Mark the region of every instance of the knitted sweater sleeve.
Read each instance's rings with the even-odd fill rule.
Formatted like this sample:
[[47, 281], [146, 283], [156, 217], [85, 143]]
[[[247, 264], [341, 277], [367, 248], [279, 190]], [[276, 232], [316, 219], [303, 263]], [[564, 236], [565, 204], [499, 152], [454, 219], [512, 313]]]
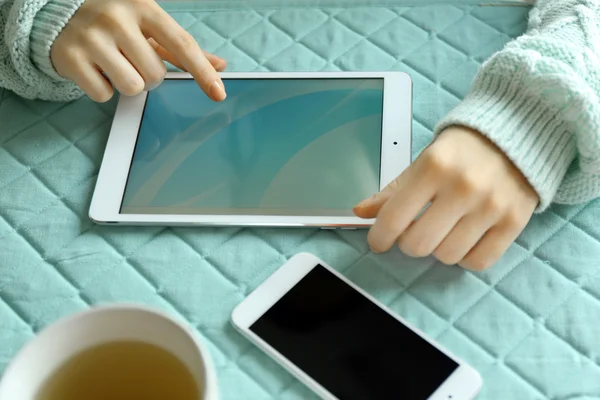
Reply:
[[59, 76], [56, 72], [50, 59], [50, 47], [65, 25], [77, 10], [84, 0], [0, 0], [0, 87], [10, 90], [23, 97], [31, 99], [35, 98], [54, 101], [65, 101], [77, 98], [83, 94], [75, 84]]
[[436, 134], [453, 125], [467, 126], [481, 132], [496, 144], [522, 172], [536, 190], [541, 200], [537, 212], [542, 211], [553, 202], [567, 204], [582, 203], [600, 196], [600, 0], [539, 0], [530, 13], [528, 32], [491, 57], [481, 68], [468, 95], [436, 128]]

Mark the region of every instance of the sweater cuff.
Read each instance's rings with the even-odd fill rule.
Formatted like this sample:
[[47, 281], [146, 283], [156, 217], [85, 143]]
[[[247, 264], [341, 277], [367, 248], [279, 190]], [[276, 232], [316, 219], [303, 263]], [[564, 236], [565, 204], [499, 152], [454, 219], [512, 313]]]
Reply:
[[30, 38], [31, 57], [34, 64], [45, 74], [57, 81], [66, 81], [66, 79], [61, 77], [56, 71], [52, 63], [50, 56], [51, 47], [55, 40], [66, 25], [85, 0], [50, 0], [35, 16], [31, 33]]
[[488, 72], [478, 74], [472, 90], [461, 104], [442, 120], [435, 130], [436, 136], [449, 126], [466, 126], [483, 134], [499, 147], [522, 173], [536, 191], [540, 199], [536, 212], [542, 212], [551, 204], [567, 171], [577, 154], [576, 146], [573, 136], [557, 111], [546, 105], [539, 94], [532, 93], [526, 81], [526, 75], [518, 77], [508, 77]]

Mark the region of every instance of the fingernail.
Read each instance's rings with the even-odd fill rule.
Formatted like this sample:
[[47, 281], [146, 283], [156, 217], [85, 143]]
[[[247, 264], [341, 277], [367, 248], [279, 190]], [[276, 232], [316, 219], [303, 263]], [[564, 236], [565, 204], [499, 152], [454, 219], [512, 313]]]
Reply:
[[158, 87], [162, 82], [158, 83], [156, 83], [148, 84], [146, 86], [145, 91], [149, 91], [148, 92]]
[[218, 80], [215, 80], [212, 84], [210, 88], [210, 94], [214, 99], [219, 100], [223, 100], [226, 98], [226, 94], [222, 81]]
[[380, 254], [383, 252], [378, 250], [370, 246], [370, 249], [371, 253], [376, 254]]
[[369, 205], [372, 201], [373, 197], [370, 197], [366, 199], [357, 204], [354, 208], [354, 209], [363, 208]]

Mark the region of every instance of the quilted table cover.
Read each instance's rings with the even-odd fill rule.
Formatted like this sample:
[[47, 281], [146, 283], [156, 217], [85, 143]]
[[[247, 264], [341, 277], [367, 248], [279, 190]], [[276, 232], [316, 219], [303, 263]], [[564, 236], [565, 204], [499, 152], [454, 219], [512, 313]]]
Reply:
[[[215, 360], [223, 399], [311, 399], [313, 395], [286, 372], [234, 331], [229, 322], [230, 311], [253, 289], [296, 252], [314, 252], [480, 371], [485, 384], [479, 399], [536, 399], [579, 400], [600, 398], [600, 202], [571, 207], [557, 206], [534, 219], [498, 265], [485, 273], [471, 273], [437, 264], [433, 259], [413, 260], [396, 251], [378, 256], [369, 252], [364, 231], [344, 231], [216, 228], [112, 227], [95, 226], [86, 216], [116, 103], [97, 105], [85, 98], [68, 104], [24, 100], [4, 90], [0, 96], [0, 373], [20, 348], [46, 326], [63, 316], [99, 304], [130, 301], [157, 307], [189, 322], [207, 342]], [[463, 98], [480, 63], [526, 29], [528, 7], [512, 5], [491, 6], [471, 1], [324, 1], [254, 2], [212, 0], [199, 3], [162, 3], [206, 48], [228, 59], [231, 71], [403, 70], [414, 79], [414, 157], [432, 138], [432, 129], [438, 120]]]

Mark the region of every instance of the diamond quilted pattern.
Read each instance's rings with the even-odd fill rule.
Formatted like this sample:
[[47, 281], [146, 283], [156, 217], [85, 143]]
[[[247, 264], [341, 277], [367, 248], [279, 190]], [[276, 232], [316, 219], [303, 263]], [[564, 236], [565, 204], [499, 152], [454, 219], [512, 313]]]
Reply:
[[409, 292], [431, 309], [445, 318], [452, 319], [459, 317], [465, 310], [472, 305], [485, 294], [487, 287], [483, 282], [467, 272], [453, 268], [452, 269], [436, 265], [436, 266], [420, 276], [416, 282], [411, 285]]
[[[255, 25], [234, 40], [233, 43], [235, 45], [258, 62], [262, 63], [272, 58], [286, 48], [290, 46], [293, 41], [289, 36], [282, 31], [276, 29], [266, 20], [264, 20]], [[261, 47], [256, 47], [254, 43], [261, 43]]]
[[226, 242], [213, 252], [206, 257], [212, 263], [226, 276], [245, 291], [247, 284], [251, 289], [257, 286], [285, 260], [283, 256], [271, 247], [259, 252], [250, 251], [246, 252], [239, 251], [237, 247], [239, 246], [241, 242], [248, 243], [250, 249], [264, 246], [264, 241], [255, 235], [244, 229], [232, 239]]
[[[229, 315], [222, 312], [224, 306], [231, 312], [236, 304], [243, 298], [238, 287], [231, 282], [226, 276], [214, 272], [214, 267], [200, 256], [189, 246], [176, 236], [169, 234], [163, 234], [155, 238], [151, 244], [144, 246], [136, 252], [135, 256], [131, 257], [131, 263], [138, 273], [166, 299], [179, 310], [187, 318], [195, 324], [212, 327], [225, 325], [229, 319]], [[165, 268], [170, 268], [170, 279], [165, 280], [162, 273]], [[153, 249], [159, 246], [164, 250], [157, 254]], [[181, 282], [193, 283], [181, 288]]]
[[598, 299], [585, 292], [579, 292], [574, 295], [548, 319], [547, 324], [549, 328], [559, 336], [570, 343], [584, 355], [597, 363], [600, 359], [600, 346], [598, 346], [598, 339], [600, 336], [600, 326], [594, 323], [590, 324], [591, 321], [600, 321], [600, 307], [598, 307]]
[[597, 222], [600, 218], [600, 203], [594, 202], [585, 208], [585, 213], [581, 213], [577, 215], [572, 219], [572, 223], [591, 236], [596, 240], [600, 240], [600, 226]]
[[525, 231], [521, 235], [518, 240], [519, 244], [527, 249], [532, 250], [538, 248], [541, 244], [545, 242], [565, 225], [565, 221], [555, 214], [550, 212], [545, 214], [543, 218], [534, 217]]
[[[340, 22], [360, 35], [368, 37], [374, 32], [378, 31], [385, 26], [398, 20], [398, 14], [390, 9], [373, 7], [373, 8], [367, 10], [363, 9], [358, 9], [353, 8], [341, 11], [334, 17]], [[389, 42], [382, 41], [382, 43], [388, 44]]]
[[445, 42], [438, 40], [432, 40], [419, 47], [420, 48], [408, 56], [404, 62], [423, 75], [429, 80], [435, 82], [439, 81], [440, 77], [453, 73], [467, 61], [468, 57], [463, 53], [455, 49]]
[[349, 50], [363, 39], [360, 35], [345, 26], [337, 20], [330, 18], [323, 24], [302, 38], [300, 42], [304, 44], [321, 57], [330, 61], [335, 59]]
[[64, 138], [51, 126], [45, 122], [41, 122], [22, 132], [19, 136], [12, 139], [4, 144], [3, 148], [11, 153], [17, 159], [22, 163], [29, 166], [34, 166], [62, 151], [70, 145], [69, 141]]
[[506, 363], [521, 375], [546, 396], [550, 398], [568, 398], [580, 393], [596, 395], [600, 392], [600, 372], [592, 362], [542, 326], [537, 326], [535, 332], [524, 340], [506, 359]]
[[293, 377], [284, 370], [279, 367], [265, 354], [259, 350], [252, 348], [249, 352], [240, 357], [239, 361], [239, 365], [243, 367], [253, 379], [263, 387], [270, 393], [280, 393], [286, 390], [291, 384], [295, 383]]
[[[80, 236], [82, 232], [68, 229], [69, 227], [79, 223], [80, 219], [79, 215], [59, 201], [55, 202], [43, 210], [34, 218], [28, 223], [21, 228], [17, 229], [16, 233], [26, 237], [33, 247], [41, 250], [41, 256], [49, 260], [53, 260], [53, 256], [61, 253], [64, 247], [70, 244]], [[48, 222], [50, 218], [55, 219], [50, 223]], [[90, 226], [91, 222], [86, 225]]]
[[[600, 317], [600, 200], [586, 206], [556, 206], [543, 215], [534, 217], [524, 233], [496, 267], [478, 275], [442, 266], [431, 259], [412, 259], [395, 250], [378, 256], [369, 253], [364, 232], [302, 230], [132, 227], [114, 228], [93, 225], [86, 216], [116, 102], [97, 105], [84, 98], [68, 104], [26, 101], [0, 89], [0, 373], [20, 347], [38, 331], [60, 317], [98, 303], [132, 301], [156, 306], [188, 321], [205, 338], [216, 363], [223, 398], [235, 400], [284, 399], [311, 399], [315, 396], [242, 337], [228, 324], [229, 313], [240, 300], [293, 254], [305, 250], [315, 253], [480, 371], [486, 383], [479, 399], [569, 399], [600, 396], [600, 359], [597, 322]], [[475, 1], [411, 2], [392, 0], [375, 4], [362, 0], [327, 2], [329, 8], [318, 8], [314, 2], [299, 1], [284, 7], [261, 1], [239, 3], [217, 0], [200, 3], [163, 3], [173, 16], [197, 38], [205, 49], [227, 58], [231, 71], [341, 70], [402, 70], [411, 74], [414, 82], [414, 157], [430, 142], [435, 123], [465, 95], [480, 63], [525, 29], [528, 8], [474, 6]]]
[[490, 369], [490, 367], [497, 363], [499, 361], [493, 357], [479, 345], [475, 343], [468, 336], [451, 326], [447, 330], [443, 331], [436, 339], [440, 344], [454, 350], [456, 354], [483, 374]]
[[53, 193], [46, 188], [33, 174], [27, 174], [12, 182], [4, 188], [0, 197], [0, 207], [3, 217], [9, 222], [14, 225], [19, 225], [33, 217], [41, 210], [48, 206], [54, 198]]
[[[6, 304], [10, 306], [18, 316], [30, 326], [33, 331], [37, 331], [50, 322], [68, 313], [82, 309], [87, 305], [81, 299], [77, 290], [66, 282], [63, 276], [56, 270], [52, 268], [41, 258], [37, 252], [25, 239], [15, 232], [0, 240], [0, 250], [4, 257], [2, 273], [0, 280], [0, 296]], [[24, 275], [28, 279], [22, 279]]]
[[596, 273], [591, 277], [586, 280], [583, 286], [583, 288], [595, 297], [595, 298], [600, 299], [600, 274]]
[[369, 36], [369, 39], [383, 50], [396, 59], [402, 59], [411, 53], [417, 50], [427, 41], [429, 36], [427, 32], [408, 20], [403, 18], [395, 18], [385, 26]]
[[[464, 16], [466, 9], [461, 7], [457, 7], [450, 5], [442, 5], [435, 7], [416, 7], [410, 8], [402, 13], [402, 17], [412, 22], [427, 32], [442, 32], [452, 28], [458, 24], [460, 19]], [[510, 14], [514, 12], [511, 8]]]
[[[468, 14], [457, 23], [442, 32], [439, 37], [458, 50], [469, 55], [477, 54], [481, 48], [489, 47], [487, 43], [495, 41], [499, 33], [496, 29], [471, 15]], [[465, 25], [470, 27], [468, 29], [460, 28]]]
[[548, 263], [571, 279], [576, 280], [583, 276], [597, 272], [600, 264], [597, 258], [588, 256], [591, 254], [598, 254], [600, 250], [600, 243], [588, 235], [582, 234], [581, 230], [573, 225], [567, 224], [559, 233], [554, 235], [545, 243], [541, 246], [537, 252], [540, 258]]
[[264, 64], [267, 69], [273, 71], [288, 71], [292, 70], [297, 71], [318, 71], [324, 69], [327, 65], [327, 61], [310, 50], [304, 45], [295, 42], [278, 54], [278, 59], [273, 61], [269, 60]]
[[515, 372], [505, 365], [498, 363], [489, 368], [482, 377], [485, 381], [490, 383], [482, 390], [481, 396], [486, 396], [499, 399], [522, 399], [539, 400], [547, 397], [543, 395], [526, 381], [518, 376]]
[[536, 317], [546, 317], [576, 289], [576, 285], [559, 273], [552, 269], [548, 269], [547, 265], [538, 259], [534, 259], [528, 262], [526, 268], [518, 268], [499, 283], [496, 288], [499, 292], [503, 293], [530, 315]]
[[0, 218], [0, 238], [4, 238], [7, 235], [13, 231], [13, 229], [7, 221], [2, 218]]
[[396, 59], [384, 51], [380, 49], [371, 42], [366, 40], [363, 40], [342, 55], [337, 59], [336, 64], [338, 66], [343, 70], [364, 70], [368, 71], [373, 70], [377, 70], [382, 68], [386, 70], [391, 69], [396, 63]]
[[524, 7], [517, 7], [513, 8], [507, 7], [467, 7], [466, 11], [483, 22], [490, 27], [494, 28], [498, 31], [512, 38], [521, 34], [523, 30], [523, 22], [527, 20], [529, 11], [529, 9]]
[[403, 293], [396, 300], [389, 303], [392, 310], [407, 319], [411, 320], [415, 327], [421, 330], [429, 333], [432, 337], [436, 337], [446, 329], [448, 325], [447, 321], [446, 321], [440, 317], [409, 294]]
[[189, 32], [197, 38], [201, 38], [200, 43], [201, 46], [208, 51], [215, 51], [225, 44], [227, 40], [202, 20], [199, 20], [196, 16], [189, 14], [183, 14], [179, 20], [181, 25]]
[[[333, 267], [339, 269], [346, 268], [355, 262], [363, 255], [349, 243], [343, 240], [340, 240], [338, 235], [332, 232], [324, 232], [317, 232], [295, 248], [292, 253], [307, 251], [315, 254], [319, 254], [320, 258]], [[287, 254], [288, 257], [293, 254]]]
[[492, 268], [479, 274], [479, 277], [487, 283], [491, 285], [495, 285], [504, 278], [515, 268], [522, 263], [528, 263], [529, 253], [522, 247], [518, 245], [514, 245], [506, 252], [502, 258], [501, 262], [496, 265], [495, 268]]
[[0, 148], [0, 169], [3, 173], [0, 175], [0, 187], [3, 188], [12, 182], [17, 178], [25, 174], [28, 169], [20, 163], [5, 150], [2, 148]]
[[200, 14], [192, 17], [193, 18], [202, 19], [204, 24], [214, 30], [214, 32], [226, 40], [235, 38], [244, 32], [250, 29], [261, 21], [262, 17], [259, 13], [251, 10], [246, 10], [242, 12], [232, 11], [225, 11], [212, 14], [209, 16]]
[[402, 286], [384, 269], [371, 261], [368, 257], [362, 257], [348, 270], [345, 271], [346, 275], [355, 283], [361, 287], [374, 295], [387, 304], [390, 304], [394, 298], [398, 296], [399, 291], [402, 290]]
[[399, 252], [400, 251], [395, 249], [389, 253], [370, 257], [375, 261], [386, 269], [388, 273], [394, 277], [399, 283], [401, 285], [408, 288], [420, 277], [436, 263], [434, 259], [423, 260], [411, 258]]
[[4, 95], [2, 98], [2, 108], [0, 111], [0, 121], [2, 121], [2, 143], [17, 135], [22, 131], [26, 129], [42, 118], [39, 114], [30, 112], [32, 111], [26, 107], [21, 100], [11, 95]]
[[295, 9], [284, 9], [278, 10], [269, 16], [269, 20], [272, 24], [289, 35], [292, 39], [296, 41], [313, 31], [319, 26], [323, 24], [329, 19], [329, 15], [320, 10], [316, 9], [301, 10]]
[[500, 356], [507, 353], [512, 347], [526, 336], [532, 329], [533, 322], [529, 317], [498, 293], [492, 291], [476, 303], [470, 311], [466, 313], [456, 322], [456, 326], [464, 332], [470, 337], [482, 344], [485, 349], [495, 356]]

